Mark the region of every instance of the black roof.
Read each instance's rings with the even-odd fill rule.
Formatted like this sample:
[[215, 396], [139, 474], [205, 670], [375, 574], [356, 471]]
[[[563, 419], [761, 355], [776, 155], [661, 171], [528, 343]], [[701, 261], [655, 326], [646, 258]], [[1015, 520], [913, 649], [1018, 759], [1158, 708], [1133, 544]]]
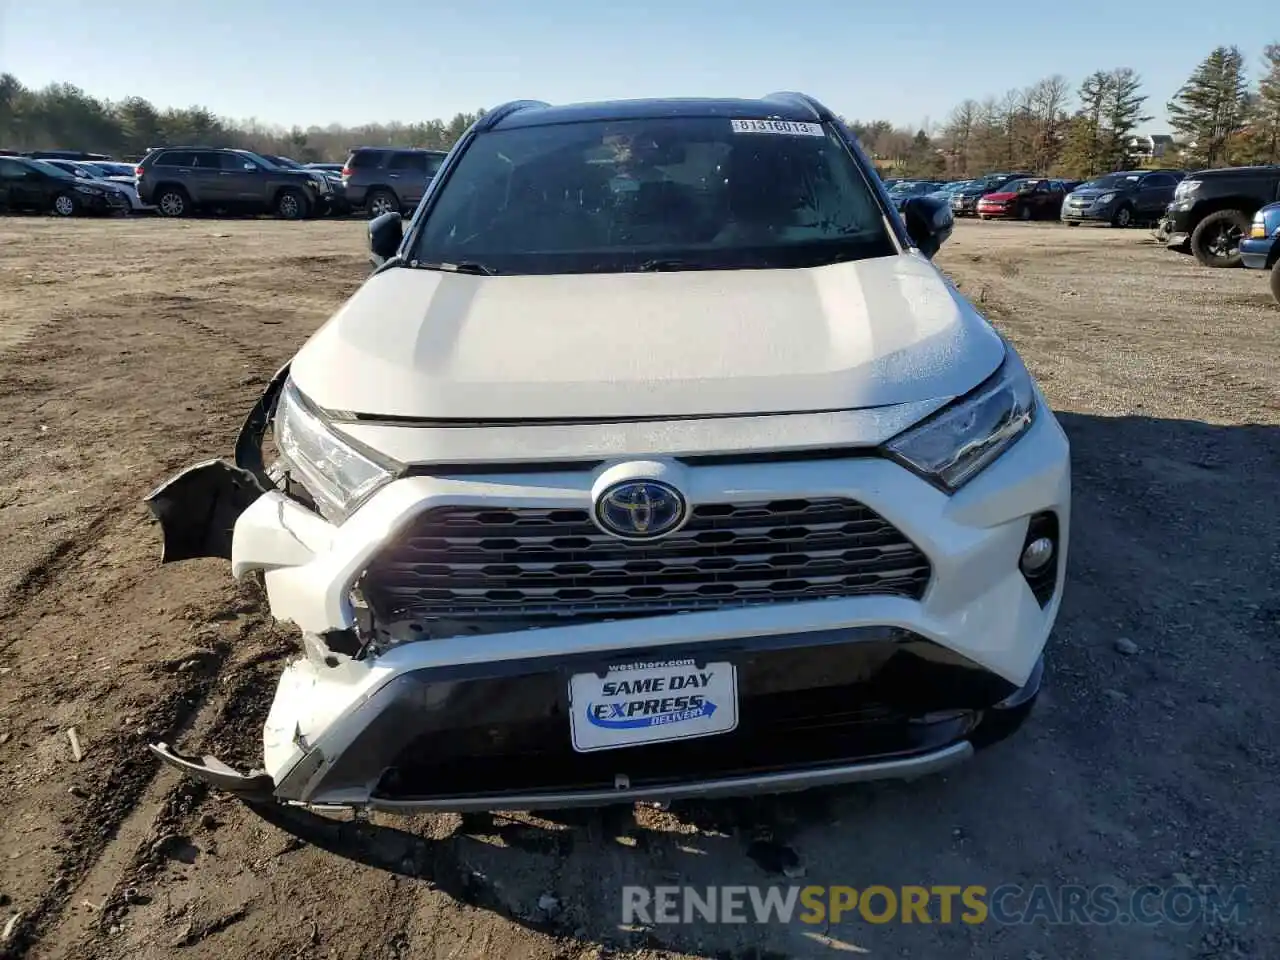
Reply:
[[1247, 166], [1210, 168], [1194, 171], [1194, 176], [1198, 177], [1208, 174], [1216, 176], [1238, 176], [1242, 175], [1263, 174], [1274, 175], [1280, 172], [1280, 165], [1274, 164], [1262, 164]]
[[417, 153], [442, 156], [447, 154], [447, 151], [435, 149], [415, 147], [385, 146], [356, 146], [349, 149], [350, 153], [365, 151], [382, 152], [411, 153]]
[[772, 94], [760, 99], [697, 98], [635, 99], [553, 105], [531, 101], [524, 101], [503, 105], [485, 116], [480, 122], [482, 129], [507, 129], [567, 123], [650, 118], [699, 117], [720, 117], [738, 119], [775, 119], [802, 122], [820, 121], [833, 118], [829, 112], [815, 101], [801, 94]]

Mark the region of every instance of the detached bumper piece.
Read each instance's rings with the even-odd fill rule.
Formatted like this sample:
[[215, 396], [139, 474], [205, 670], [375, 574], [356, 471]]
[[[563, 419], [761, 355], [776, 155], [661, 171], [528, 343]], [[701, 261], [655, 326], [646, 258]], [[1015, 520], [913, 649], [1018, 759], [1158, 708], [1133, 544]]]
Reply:
[[274, 784], [270, 776], [262, 772], [240, 773], [216, 758], [209, 756], [194, 758], [179, 754], [165, 742], [150, 745], [151, 751], [167, 764], [196, 779], [216, 788], [242, 797], [247, 800], [269, 800], [273, 798]]

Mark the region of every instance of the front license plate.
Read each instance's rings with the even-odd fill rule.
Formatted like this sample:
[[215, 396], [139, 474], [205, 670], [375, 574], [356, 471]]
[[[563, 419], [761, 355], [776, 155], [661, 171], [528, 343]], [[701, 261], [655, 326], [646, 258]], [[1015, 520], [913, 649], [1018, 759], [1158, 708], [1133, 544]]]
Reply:
[[571, 739], [575, 751], [586, 752], [709, 736], [733, 731], [738, 723], [736, 670], [732, 663], [709, 663], [699, 668], [692, 659], [669, 661], [653, 661], [611, 666], [603, 677], [596, 673], [573, 674], [569, 683]]

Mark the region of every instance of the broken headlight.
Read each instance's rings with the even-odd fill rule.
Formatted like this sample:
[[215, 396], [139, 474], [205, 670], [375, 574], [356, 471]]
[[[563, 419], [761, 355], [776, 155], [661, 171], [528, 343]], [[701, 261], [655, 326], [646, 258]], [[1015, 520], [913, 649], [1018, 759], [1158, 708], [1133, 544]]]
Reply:
[[949, 492], [957, 490], [998, 457], [1026, 431], [1032, 423], [1036, 406], [1036, 394], [1030, 375], [1012, 348], [1007, 348], [1005, 359], [997, 372], [975, 390], [889, 442], [886, 449], [914, 470]]
[[375, 491], [394, 477], [394, 466], [376, 461], [341, 437], [327, 424], [318, 410], [307, 401], [290, 380], [282, 390], [275, 415], [274, 436], [281, 458], [293, 478], [311, 495], [319, 512], [330, 522], [341, 523], [355, 508]]

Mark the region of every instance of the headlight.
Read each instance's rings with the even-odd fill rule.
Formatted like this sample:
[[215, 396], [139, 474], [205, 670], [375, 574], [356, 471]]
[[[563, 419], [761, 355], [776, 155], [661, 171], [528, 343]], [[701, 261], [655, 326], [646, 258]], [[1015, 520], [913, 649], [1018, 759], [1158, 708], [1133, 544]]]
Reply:
[[1106, 193], [1096, 198], [1096, 202], [1103, 204], [1109, 203], [1115, 199], [1116, 195], [1113, 191], [1112, 193]]
[[1197, 192], [1200, 187], [1202, 182], [1197, 180], [1182, 180], [1175, 189], [1174, 199], [1179, 200], [1188, 197]]
[[99, 196], [103, 195], [103, 191], [92, 187], [79, 185], [75, 187], [76, 191], [82, 194], [94, 196]]
[[1012, 348], [1008, 348], [1005, 360], [999, 370], [978, 388], [889, 442], [888, 450], [919, 473], [949, 491], [957, 490], [998, 457], [1028, 429], [1033, 421], [1036, 403], [1034, 387], [1030, 375]]
[[283, 388], [275, 415], [274, 437], [281, 456], [299, 483], [311, 494], [321, 514], [330, 521], [340, 523], [364, 500], [393, 477], [392, 469], [369, 458], [335, 434], [289, 381]]

